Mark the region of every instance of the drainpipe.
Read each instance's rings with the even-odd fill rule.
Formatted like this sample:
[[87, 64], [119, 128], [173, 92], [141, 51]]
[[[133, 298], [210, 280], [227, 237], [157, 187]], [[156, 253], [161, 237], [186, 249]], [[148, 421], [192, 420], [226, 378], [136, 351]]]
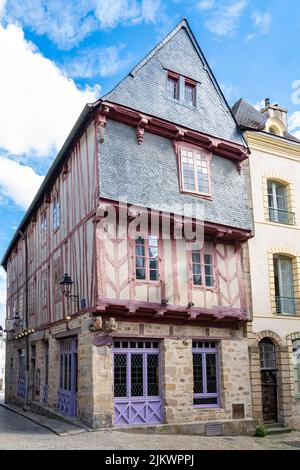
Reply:
[[[24, 241], [25, 247], [25, 304], [25, 323], [22, 327], [26, 330], [29, 326], [29, 306], [28, 283], [28, 245], [27, 234], [20, 230], [19, 229], [19, 234]], [[26, 391], [24, 403], [24, 409], [27, 405], [28, 396], [29, 382], [29, 335], [25, 335], [25, 374], [26, 374], [25, 378], [26, 382]]]

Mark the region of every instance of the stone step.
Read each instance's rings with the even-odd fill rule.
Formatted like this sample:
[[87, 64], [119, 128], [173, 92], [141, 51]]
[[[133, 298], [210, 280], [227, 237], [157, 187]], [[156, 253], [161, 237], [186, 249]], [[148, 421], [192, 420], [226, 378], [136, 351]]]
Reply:
[[292, 429], [288, 427], [285, 427], [279, 424], [272, 424], [270, 425], [266, 425], [267, 431], [267, 435], [272, 435], [289, 433], [293, 430]]

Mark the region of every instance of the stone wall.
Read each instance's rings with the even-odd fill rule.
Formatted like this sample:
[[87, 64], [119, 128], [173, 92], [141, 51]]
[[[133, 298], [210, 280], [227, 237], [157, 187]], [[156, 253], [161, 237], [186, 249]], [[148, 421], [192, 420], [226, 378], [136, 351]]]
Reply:
[[[162, 394], [164, 406], [164, 423], [170, 424], [183, 423], [199, 423], [217, 421], [231, 422], [232, 418], [232, 404], [244, 404], [246, 420], [252, 418], [247, 343], [243, 335], [243, 329], [234, 330], [227, 328], [209, 328], [202, 326], [155, 324], [147, 324], [135, 322], [118, 322], [118, 328], [113, 338], [140, 338], [157, 339], [161, 345], [161, 364]], [[45, 339], [49, 340], [49, 383], [48, 406], [52, 408], [56, 407], [59, 377], [60, 335], [69, 334], [72, 329], [78, 333], [78, 382], [77, 407], [79, 419], [92, 428], [112, 427], [113, 423], [113, 409], [114, 405], [113, 388], [113, 351], [112, 344], [97, 346], [93, 344], [94, 333], [88, 331], [92, 320], [88, 316], [70, 321], [67, 331], [65, 323], [45, 333], [43, 340], [36, 341], [36, 367], [40, 369], [41, 389], [44, 382], [45, 366]], [[193, 408], [193, 369], [192, 338], [217, 342], [219, 351], [220, 406], [216, 408]], [[8, 342], [8, 357], [13, 353], [12, 342]], [[14, 397], [15, 388], [13, 386], [10, 397]], [[103, 336], [104, 332], [98, 332], [96, 336]], [[39, 399], [42, 400], [42, 389]], [[18, 354], [16, 348], [14, 354]]]

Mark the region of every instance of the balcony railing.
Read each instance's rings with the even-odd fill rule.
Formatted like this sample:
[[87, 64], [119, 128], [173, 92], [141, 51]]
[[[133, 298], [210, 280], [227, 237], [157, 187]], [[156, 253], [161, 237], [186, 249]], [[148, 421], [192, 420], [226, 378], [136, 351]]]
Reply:
[[274, 222], [280, 223], [288, 225], [295, 225], [295, 214], [292, 212], [287, 211], [282, 209], [277, 209], [269, 207], [269, 221]]
[[277, 314], [296, 315], [299, 311], [300, 303], [300, 299], [297, 299], [293, 297], [288, 297], [276, 296], [276, 312]]

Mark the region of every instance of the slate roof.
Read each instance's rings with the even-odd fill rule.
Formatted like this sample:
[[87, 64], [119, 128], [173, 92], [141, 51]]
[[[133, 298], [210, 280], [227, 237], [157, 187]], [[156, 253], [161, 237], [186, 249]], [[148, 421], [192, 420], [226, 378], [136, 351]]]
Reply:
[[[232, 142], [242, 145], [247, 146], [242, 134], [238, 128], [230, 108], [185, 18], [184, 17], [177, 27], [162, 41], [109, 93], [102, 98], [104, 100], [119, 104], [155, 117]], [[167, 70], [177, 73], [181, 76], [190, 78], [197, 82], [196, 99], [196, 106], [190, 106], [167, 97]]]
[[234, 162], [214, 154], [211, 163], [212, 199], [208, 200], [190, 195], [184, 194], [179, 191], [178, 164], [171, 140], [151, 133], [146, 132], [142, 145], [138, 144], [135, 133], [135, 128], [112, 120], [108, 120], [105, 132], [105, 139], [100, 149], [100, 162], [99, 169], [101, 197], [111, 200], [127, 200], [129, 204], [158, 209], [206, 221], [240, 229], [251, 230], [251, 226], [247, 201], [244, 172], [239, 173]]
[[238, 100], [232, 107], [232, 111], [239, 126], [243, 129], [263, 130], [266, 124], [268, 117], [264, 115], [243, 99]]
[[[265, 126], [268, 119], [268, 117], [260, 112], [253, 106], [243, 99], [239, 99], [232, 107], [232, 111], [239, 126], [243, 130], [264, 131]], [[283, 137], [281, 136], [276, 136], [289, 140], [300, 143], [299, 139], [287, 132], [285, 132]]]

